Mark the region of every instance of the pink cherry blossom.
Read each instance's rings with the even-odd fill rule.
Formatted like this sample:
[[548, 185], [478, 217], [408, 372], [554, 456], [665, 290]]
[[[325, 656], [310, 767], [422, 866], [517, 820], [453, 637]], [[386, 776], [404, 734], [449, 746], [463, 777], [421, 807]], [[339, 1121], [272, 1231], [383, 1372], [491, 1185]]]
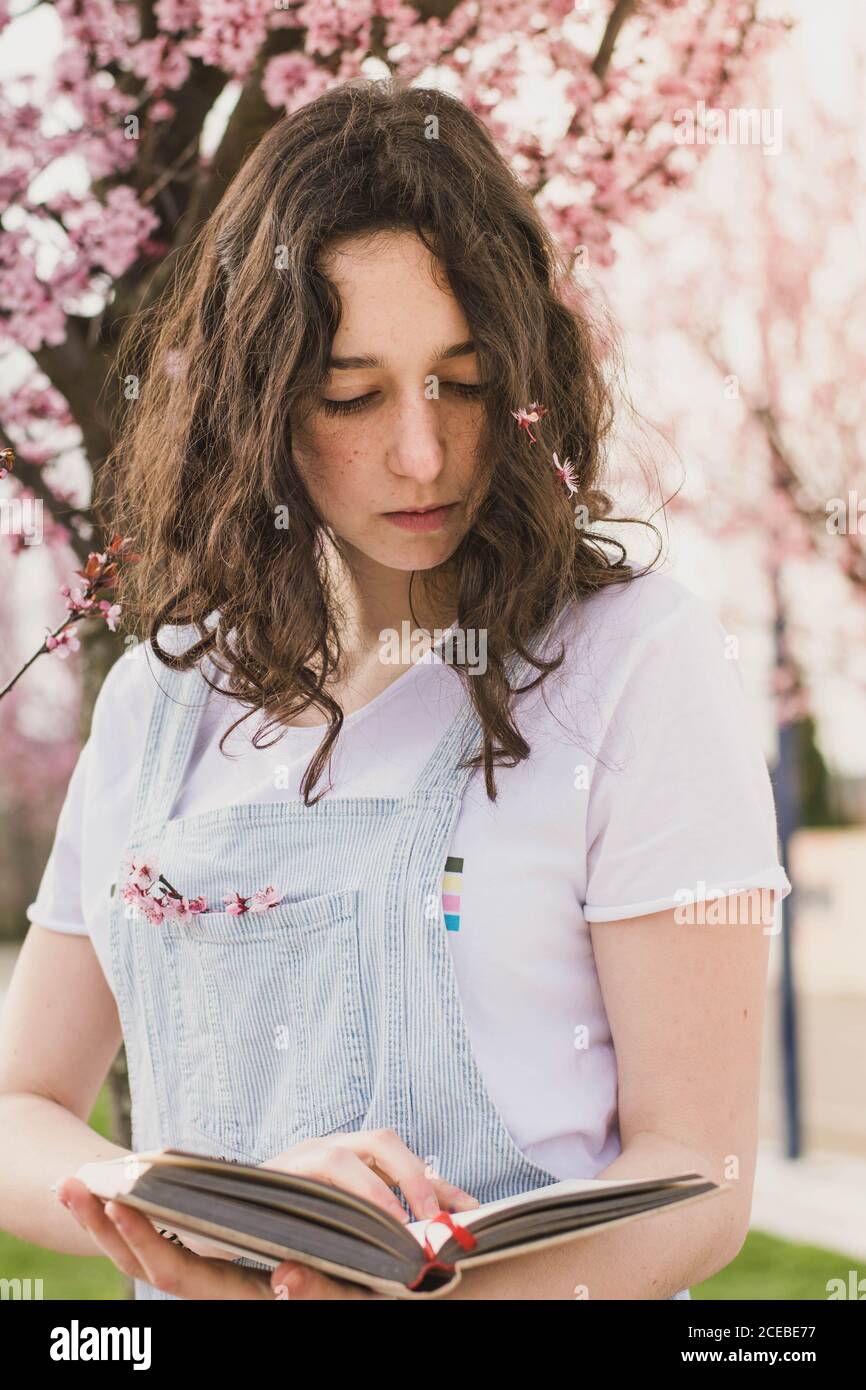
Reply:
[[99, 602], [98, 606], [102, 611], [107, 625], [111, 631], [116, 631], [121, 611], [121, 605], [118, 603], [110, 604], [105, 599]]
[[262, 911], [278, 904], [282, 899], [282, 895], [271, 885], [264, 889], [258, 890], [255, 892], [250, 900], [249, 910], [254, 912]]
[[[132, 538], [115, 533], [105, 552], [89, 552], [85, 565], [74, 572], [86, 582], [73, 592], [69, 584], [60, 585], [60, 593], [66, 598], [66, 607], [72, 616], [72, 622], [61, 626], [55, 633], [50, 632], [37, 653], [56, 651], [59, 656], [64, 657], [81, 647], [73, 623], [91, 616], [102, 616], [111, 631], [116, 631], [122, 605], [103, 599], [97, 600], [96, 593], [114, 587], [121, 563], [135, 563], [141, 558], [129, 549]], [[24, 663], [0, 693], [0, 698], [8, 694], [36, 657]]]
[[185, 897], [178, 897], [165, 893], [159, 901], [166, 918], [181, 919], [201, 913], [206, 911], [206, 899], [201, 896], [190, 900]]
[[126, 857], [127, 874], [126, 882], [143, 892], [149, 891], [157, 877], [157, 871], [153, 860], [150, 856], [138, 854]]
[[45, 646], [48, 651], [55, 651], [59, 657], [66, 658], [70, 651], [77, 651], [80, 647], [80, 642], [73, 627], [65, 627], [57, 636], [49, 634], [45, 640]]
[[86, 595], [84, 591], [79, 587], [73, 595], [69, 585], [62, 585], [59, 592], [66, 597], [66, 606], [69, 611], [80, 614], [90, 614], [97, 603], [94, 598]]
[[165, 914], [162, 901], [145, 894], [139, 901], [140, 910], [149, 921], [156, 925], [160, 924], [163, 921]]
[[511, 412], [518, 423], [518, 428], [525, 428], [531, 443], [536, 442], [536, 437], [531, 433], [530, 425], [539, 421], [547, 413], [546, 408], [534, 401], [528, 409], [520, 408], [516, 411]]
[[190, 68], [189, 58], [182, 50], [173, 44], [168, 36], [164, 34], [156, 38], [139, 42], [130, 50], [130, 65], [135, 75], [147, 80], [149, 85], [157, 92], [165, 88], [176, 89], [182, 86], [189, 76]]
[[120, 889], [120, 895], [125, 902], [133, 905], [137, 904], [142, 897], [146, 896], [146, 892], [133, 882], [125, 882]]
[[552, 460], [554, 469], [561, 481], [564, 481], [570, 496], [578, 491], [573, 469], [573, 465], [570, 459], [566, 458], [562, 465], [560, 465], [557, 453], [553, 451]]
[[[124, 862], [125, 880], [121, 888], [121, 897], [127, 902], [138, 906], [151, 921], [178, 920], [208, 912], [207, 900], [204, 894], [189, 898], [177, 891], [157, 868], [154, 855], [147, 851], [137, 851], [126, 855]], [[283, 894], [272, 885], [256, 891], [250, 899], [235, 892], [224, 896], [223, 901], [228, 905], [226, 911], [234, 915], [267, 910], [282, 901]]]
[[225, 895], [223, 901], [228, 905], [226, 910], [232, 914], [239, 915], [249, 912], [260, 912], [276, 905], [282, 901], [283, 895], [270, 884], [267, 888], [258, 890], [250, 897], [244, 897], [236, 893]]
[[128, 185], [117, 185], [109, 190], [103, 203], [91, 197], [75, 211], [67, 213], [65, 221], [75, 256], [91, 270], [100, 266], [114, 278], [121, 276], [136, 260], [141, 242], [159, 226], [159, 219], [151, 209], [141, 206], [135, 189]]

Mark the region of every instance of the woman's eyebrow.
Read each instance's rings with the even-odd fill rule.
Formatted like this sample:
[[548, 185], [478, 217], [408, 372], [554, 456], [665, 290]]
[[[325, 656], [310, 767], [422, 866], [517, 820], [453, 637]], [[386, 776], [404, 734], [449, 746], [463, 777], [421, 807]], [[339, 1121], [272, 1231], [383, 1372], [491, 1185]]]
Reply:
[[[331, 370], [344, 370], [374, 368], [381, 368], [386, 365], [380, 358], [368, 355], [360, 356], [333, 356], [329, 358], [328, 365]], [[470, 339], [438, 350], [434, 354], [432, 360], [436, 362], [450, 360], [474, 353], [476, 349], [474, 342]]]

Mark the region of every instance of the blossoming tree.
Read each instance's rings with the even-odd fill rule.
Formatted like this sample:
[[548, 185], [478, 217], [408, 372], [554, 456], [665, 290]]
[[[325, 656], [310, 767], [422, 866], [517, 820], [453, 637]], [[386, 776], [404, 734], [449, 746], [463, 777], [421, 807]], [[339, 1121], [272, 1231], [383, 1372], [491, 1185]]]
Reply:
[[[212, 210], [250, 148], [274, 122], [334, 84], [361, 74], [395, 73], [408, 80], [443, 80], [490, 126], [554, 231], [572, 254], [582, 247], [598, 266], [611, 260], [611, 228], [653, 206], [667, 187], [684, 182], [707, 147], [677, 145], [670, 135], [675, 111], [696, 102], [732, 100], [744, 74], [780, 31], [753, 0], [556, 0], [540, 11], [534, 0], [487, 7], [473, 0], [351, 0], [117, 0], [54, 0], [63, 42], [51, 73], [17, 81], [0, 93], [0, 206], [0, 355], [24, 348], [33, 367], [23, 384], [0, 395], [0, 445], [15, 449], [14, 487], [40, 500], [48, 514], [45, 540], [67, 542], [85, 565], [93, 531], [85, 497], [64, 488], [58, 463], [78, 449], [95, 476], [111, 450], [110, 402], [115, 383], [114, 347], [121, 322], [152, 304], [165, 284], [174, 257]], [[541, 67], [560, 106], [560, 132], [543, 138], [513, 106], [527, 60]], [[71, 153], [85, 162], [91, 181], [85, 192], [39, 193], [34, 177]], [[219, 98], [231, 108], [213, 150], [205, 142], [205, 125]], [[11, 20], [11, 0], [0, 0], [0, 30]]]

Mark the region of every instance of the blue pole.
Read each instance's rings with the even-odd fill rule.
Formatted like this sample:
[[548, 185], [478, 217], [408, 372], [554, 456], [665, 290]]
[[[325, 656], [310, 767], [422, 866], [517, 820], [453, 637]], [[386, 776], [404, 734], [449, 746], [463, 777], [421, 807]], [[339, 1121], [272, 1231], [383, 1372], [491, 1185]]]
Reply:
[[[801, 1152], [800, 1095], [796, 1005], [793, 960], [793, 933], [795, 917], [796, 882], [791, 874], [793, 890], [782, 903], [782, 927], [781, 1036], [786, 1154], [789, 1159], [799, 1157]], [[778, 758], [773, 779], [782, 864], [788, 869], [791, 839], [800, 822], [800, 799], [797, 724], [783, 718], [778, 725]], [[785, 654], [785, 616], [778, 581], [778, 572], [773, 573], [775, 666], [777, 671], [786, 669]]]

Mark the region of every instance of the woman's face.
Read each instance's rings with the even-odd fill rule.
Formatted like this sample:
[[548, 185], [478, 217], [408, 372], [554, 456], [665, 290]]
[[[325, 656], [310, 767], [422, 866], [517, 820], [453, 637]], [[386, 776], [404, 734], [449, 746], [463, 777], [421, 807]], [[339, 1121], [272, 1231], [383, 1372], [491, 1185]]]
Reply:
[[[430, 569], [451, 557], [469, 526], [467, 498], [476, 473], [476, 453], [484, 409], [478, 394], [478, 364], [463, 311], [453, 295], [434, 281], [430, 254], [413, 232], [379, 232], [372, 241], [344, 240], [329, 247], [321, 266], [338, 289], [344, 313], [333, 344], [329, 375], [306, 420], [293, 431], [294, 458], [316, 507], [347, 549], [383, 566], [402, 571]], [[406, 513], [433, 507], [445, 509], [422, 519]]]

